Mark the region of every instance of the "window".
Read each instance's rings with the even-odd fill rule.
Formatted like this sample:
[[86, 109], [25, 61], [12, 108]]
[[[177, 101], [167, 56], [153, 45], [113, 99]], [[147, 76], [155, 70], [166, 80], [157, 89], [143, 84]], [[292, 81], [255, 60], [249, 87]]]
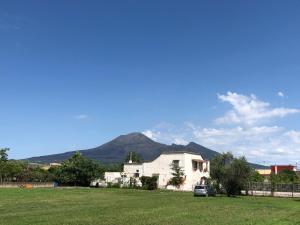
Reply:
[[203, 169], [203, 163], [201, 162], [199, 162], [199, 169], [202, 173]]
[[173, 162], [172, 162], [175, 166], [179, 166], [179, 160], [173, 160]]
[[192, 164], [193, 170], [196, 171], [198, 166], [197, 163], [198, 165], [197, 161], [194, 161], [193, 159]]
[[136, 174], [135, 172], [134, 176], [136, 178], [140, 177], [139, 176], [139, 170], [136, 170]]

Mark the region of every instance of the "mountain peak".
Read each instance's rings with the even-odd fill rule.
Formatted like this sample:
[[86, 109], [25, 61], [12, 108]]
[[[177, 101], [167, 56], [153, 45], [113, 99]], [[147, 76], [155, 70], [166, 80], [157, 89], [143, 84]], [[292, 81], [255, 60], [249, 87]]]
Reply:
[[188, 147], [197, 147], [202, 146], [194, 142], [190, 142], [190, 143], [185, 146]]
[[155, 142], [143, 134], [138, 132], [132, 132], [134, 133], [124, 134], [126, 135], [121, 135], [113, 140], [113, 142], [132, 143], [151, 142]]

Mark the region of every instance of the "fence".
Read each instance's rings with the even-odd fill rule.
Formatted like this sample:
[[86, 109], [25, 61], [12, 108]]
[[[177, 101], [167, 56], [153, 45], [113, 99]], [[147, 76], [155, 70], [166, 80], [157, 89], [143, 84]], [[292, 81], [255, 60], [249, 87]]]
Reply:
[[277, 183], [279, 184], [261, 182], [261, 183], [256, 182], [252, 182], [248, 184], [248, 194], [255, 196], [267, 196], [286, 197], [300, 197], [300, 185], [299, 183], [295, 184], [283, 183]]
[[2, 182], [4, 183], [0, 183], [0, 188], [13, 188], [24, 187], [29, 186], [33, 188], [47, 188], [54, 187], [54, 183], [52, 182]]

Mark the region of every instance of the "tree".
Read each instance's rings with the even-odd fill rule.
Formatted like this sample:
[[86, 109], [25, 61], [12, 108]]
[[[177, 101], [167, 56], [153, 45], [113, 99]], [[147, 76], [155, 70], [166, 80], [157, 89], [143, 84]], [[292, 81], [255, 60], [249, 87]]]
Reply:
[[8, 160], [6, 166], [6, 172], [4, 176], [4, 181], [24, 181], [25, 176], [27, 168], [27, 164], [21, 161], [12, 160]]
[[7, 152], [9, 151], [9, 148], [3, 148], [1, 149], [0, 150], [0, 183], [4, 182], [3, 181], [3, 177], [6, 172], [7, 168], [7, 164], [8, 156]]
[[173, 177], [169, 180], [168, 184], [174, 186], [178, 188], [184, 183], [184, 177], [185, 175], [183, 170], [182, 167], [180, 167], [178, 163], [174, 163], [174, 162], [170, 165], [172, 172], [173, 173], [171, 173]]
[[89, 186], [91, 181], [92, 181], [97, 178], [103, 178], [103, 168], [97, 163], [89, 159], [85, 158], [78, 152], [76, 152], [72, 157], [63, 162], [61, 166], [57, 169], [56, 174], [56, 178], [59, 183], [64, 184], [78, 186]]
[[103, 168], [105, 172], [123, 172], [123, 164], [105, 164], [107, 165], [102, 165]]
[[141, 157], [138, 153], [134, 152], [128, 152], [125, 157], [125, 162], [129, 162], [130, 160], [135, 163], [140, 163], [142, 162], [142, 158]]
[[295, 171], [286, 170], [282, 170], [284, 171], [281, 171], [277, 174], [271, 174], [270, 179], [272, 184], [281, 183], [294, 183], [299, 182], [300, 178], [298, 176]]
[[211, 165], [211, 178], [215, 180], [220, 192], [220, 188], [223, 188], [228, 196], [233, 196], [239, 194], [243, 188], [245, 188], [250, 178], [251, 169], [245, 157], [236, 158], [235, 159], [231, 153], [224, 153], [224, 154], [217, 156], [212, 160]]
[[256, 171], [255, 170], [251, 170], [250, 178], [250, 182], [262, 182], [264, 181], [264, 177]]
[[233, 155], [230, 153], [224, 153], [224, 154], [214, 157], [211, 162], [211, 168], [210, 175], [213, 180], [216, 184], [215, 186], [218, 193], [219, 192], [220, 194], [222, 185], [223, 180], [226, 175], [226, 170], [228, 170], [228, 168], [233, 159]]

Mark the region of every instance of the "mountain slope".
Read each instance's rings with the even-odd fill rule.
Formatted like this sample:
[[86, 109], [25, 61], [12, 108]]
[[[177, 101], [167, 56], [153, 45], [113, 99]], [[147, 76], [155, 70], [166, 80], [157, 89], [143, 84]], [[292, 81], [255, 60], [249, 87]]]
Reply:
[[[168, 150], [168, 145], [161, 144], [150, 139], [144, 135], [140, 133], [131, 133], [127, 135], [122, 135], [107, 143], [95, 148], [84, 150], [80, 150], [81, 154], [86, 157], [95, 160], [99, 161], [103, 163], [118, 163], [123, 162], [124, 158], [127, 153], [132, 151], [138, 153], [145, 160], [151, 160], [158, 156], [162, 152]], [[25, 159], [31, 162], [41, 163], [60, 162], [72, 156], [76, 152], [72, 151], [69, 152], [58, 154], [35, 157]]]
[[[159, 156], [162, 152], [175, 151], [181, 151], [194, 152], [202, 155], [203, 158], [210, 160], [215, 156], [221, 153], [211, 150], [193, 142], [192, 142], [187, 145], [167, 145], [156, 142], [152, 140], [144, 135], [140, 133], [131, 133], [126, 135], [122, 135], [107, 143], [95, 148], [80, 151], [82, 155], [88, 158], [99, 161], [106, 164], [115, 163], [122, 163], [127, 153], [132, 151], [137, 153], [141, 156], [143, 160], [147, 161], [152, 160]], [[59, 154], [49, 155], [29, 158], [25, 159], [31, 162], [40, 163], [62, 162], [72, 156], [76, 152], [74, 151]], [[253, 164], [251, 165], [257, 168], [262, 166]]]

